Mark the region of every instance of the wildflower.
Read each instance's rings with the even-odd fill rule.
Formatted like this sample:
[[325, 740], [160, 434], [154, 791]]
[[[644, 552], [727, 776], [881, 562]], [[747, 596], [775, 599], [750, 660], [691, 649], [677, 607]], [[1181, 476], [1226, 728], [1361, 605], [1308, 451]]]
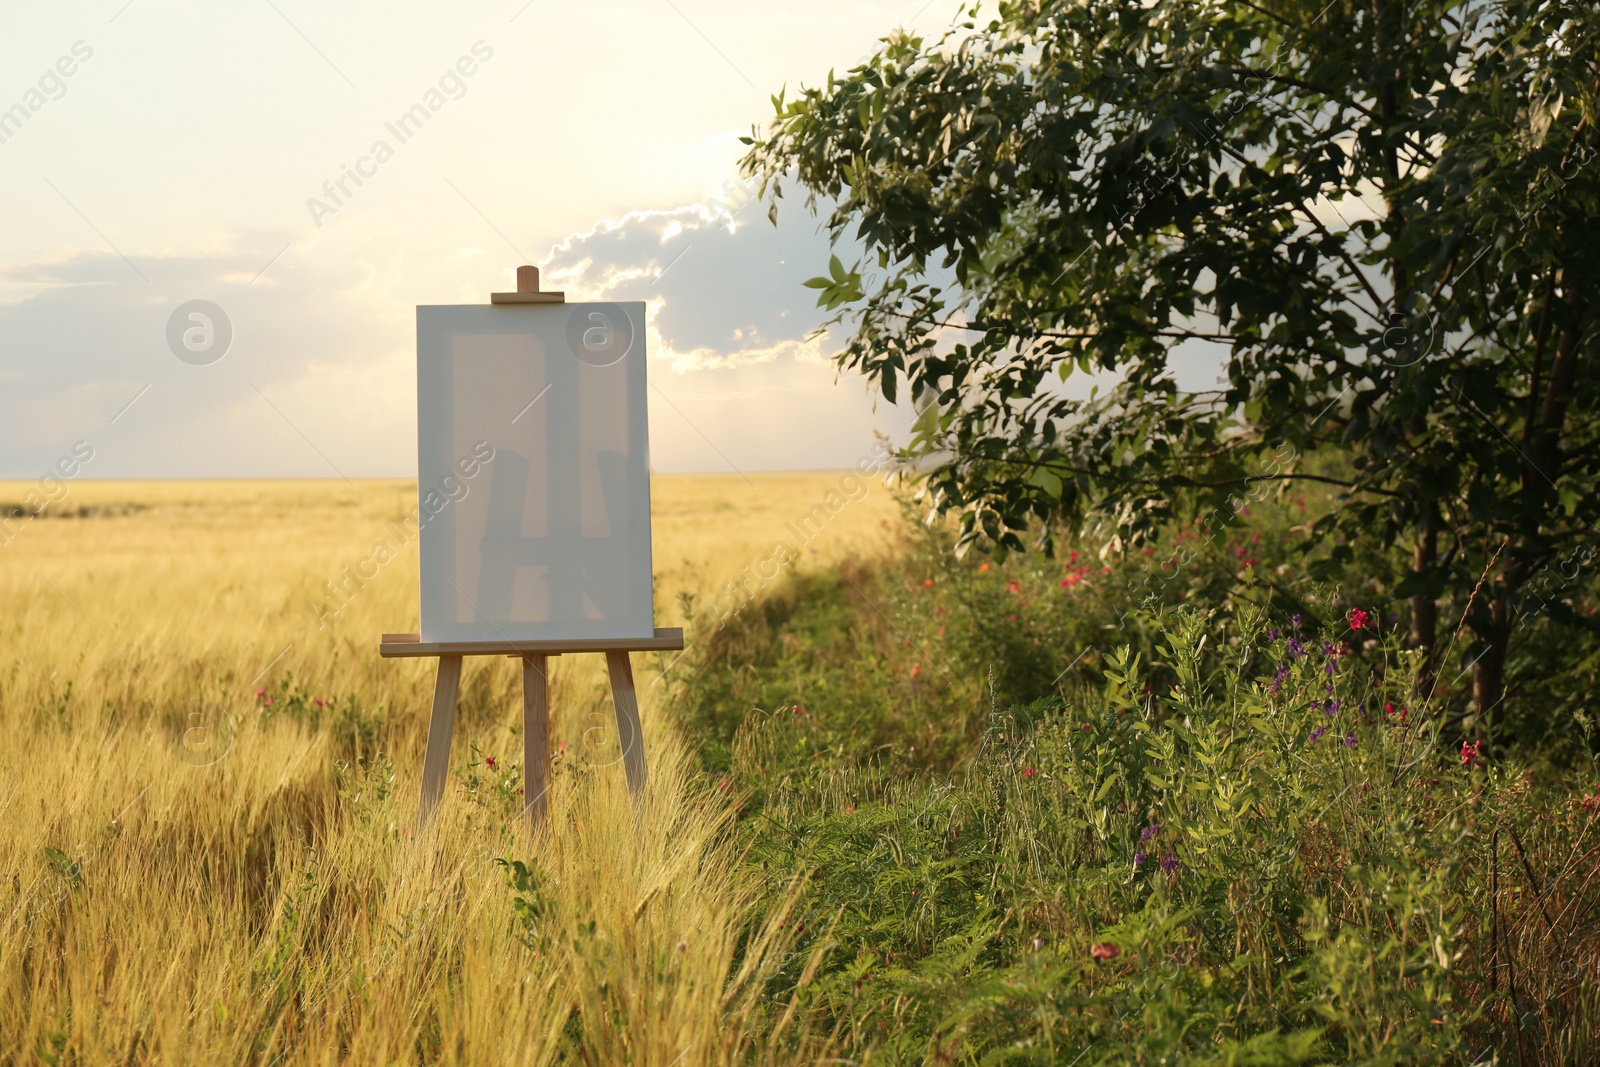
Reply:
[[1463, 740], [1460, 751], [1461, 764], [1469, 769], [1482, 764], [1481, 749], [1482, 741], [1470, 742]]
[[1015, 580], [1010, 580], [1007, 587], [1009, 593], [1017, 594], [1021, 592], [1020, 584]]
[[1291, 624], [1295, 629], [1299, 629], [1301, 622], [1301, 615], [1297, 613], [1291, 616]]
[[1141, 842], [1146, 842], [1150, 840], [1159, 833], [1159, 826], [1153, 820], [1141, 833]]
[[1278, 668], [1273, 680], [1271, 691], [1274, 695], [1281, 691], [1283, 682], [1289, 672], [1289, 666], [1283, 665]]
[[792, 710], [793, 714], [797, 717], [804, 715], [806, 711], [805, 707], [797, 704], [793, 706]]
[[1069, 565], [1075, 563], [1079, 555], [1078, 550], [1071, 550], [1068, 561]]
[[318, 708], [322, 708], [324, 705], [324, 701], [320, 698], [313, 698], [313, 705]]
[[1140, 851], [1135, 853], [1133, 860], [1133, 868], [1137, 871], [1146, 859], [1146, 852]]
[[264, 696], [265, 692], [265, 688], [259, 687], [256, 690], [256, 696], [259, 697]]
[[1091, 732], [1091, 726], [1086, 723], [1081, 726], [1081, 732]]
[[1037, 772], [1033, 767], [1028, 767], [1023, 769], [1022, 776], [1025, 778], [1030, 779], [1036, 776]]
[[495, 770], [497, 766], [497, 762], [494, 756], [485, 757], [485, 764], [488, 769]]
[[1281, 636], [1280, 631], [1275, 628], [1267, 630], [1267, 638], [1269, 642], [1277, 642]]
[[919, 662], [913, 665], [911, 673], [911, 678], [916, 678], [920, 677], [921, 671], [921, 666]]
[[1352, 733], [1347, 734], [1344, 740], [1344, 746], [1347, 748], [1353, 748], [1357, 746], [1358, 742], [1357, 736], [1353, 731]]
[[1091, 946], [1090, 951], [1091, 956], [1097, 960], [1107, 961], [1117, 958], [1120, 954], [1120, 949], [1116, 945], [1108, 943], [1098, 943]]
[[1348, 625], [1353, 630], [1363, 630], [1370, 617], [1367, 612], [1358, 608], [1352, 608], [1348, 616]]
[[1325, 729], [1319, 725], [1310, 732], [1308, 740], [1308, 744], [1316, 744], [1325, 733]]
[[272, 706], [274, 702], [272, 698], [268, 697], [264, 699], [264, 706]]
[[1299, 658], [1305, 654], [1303, 645], [1298, 638], [1290, 637], [1287, 643], [1287, 649], [1291, 658]]
[[985, 562], [980, 565], [978, 569], [980, 573], [988, 572], [990, 568], [990, 563]]
[[926, 588], [932, 587], [934, 584], [934, 580], [930, 578], [924, 580], [923, 585]]
[[1337, 714], [1339, 707], [1339, 701], [1330, 699], [1323, 702], [1323, 710], [1325, 715], [1330, 716]]
[[1165, 872], [1171, 872], [1176, 870], [1179, 865], [1179, 861], [1174, 855], [1169, 853], [1160, 862], [1161, 869]]

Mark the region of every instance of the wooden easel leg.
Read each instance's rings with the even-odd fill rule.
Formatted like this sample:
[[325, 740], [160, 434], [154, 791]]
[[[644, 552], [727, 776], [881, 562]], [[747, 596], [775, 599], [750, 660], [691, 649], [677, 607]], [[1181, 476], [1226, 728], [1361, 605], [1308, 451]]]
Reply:
[[630, 791], [637, 796], [643, 791], [647, 778], [647, 768], [636, 694], [628, 651], [607, 651], [606, 654], [620, 743], [623, 754], [626, 776]]
[[440, 655], [422, 779], [418, 819], [418, 835], [427, 828], [441, 799], [448, 771], [453, 723], [457, 703], [462, 666], [462, 655]]
[[548, 731], [548, 660], [545, 654], [529, 654], [522, 658], [523, 673], [524, 807], [530, 830], [536, 829], [548, 818], [548, 794], [550, 778]]

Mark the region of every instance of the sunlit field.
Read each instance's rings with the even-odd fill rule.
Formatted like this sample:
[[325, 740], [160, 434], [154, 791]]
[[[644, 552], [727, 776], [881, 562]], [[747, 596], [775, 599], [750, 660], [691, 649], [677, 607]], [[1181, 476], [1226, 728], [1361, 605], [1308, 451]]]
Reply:
[[[396, 524], [416, 503], [408, 481], [78, 482], [40, 517], [12, 517], [0, 569], [0, 1062], [539, 1063], [553, 1058], [576, 1007], [607, 1025], [586, 1025], [580, 1047], [601, 1062], [744, 1063], [810, 1047], [798, 1016], [761, 999], [762, 971], [785, 951], [780, 907], [748, 943], [740, 919], [758, 888], [727, 841], [731, 802], [694, 785], [681, 732], [663, 714], [657, 677], [671, 659], [635, 656], [652, 778], [647, 801], [635, 810], [625, 793], [600, 656], [568, 656], [552, 661], [552, 732], [556, 763], [550, 827], [532, 846], [518, 817], [519, 677], [510, 658], [468, 659], [442, 819], [422, 841], [412, 835], [433, 661], [379, 659], [379, 633], [417, 629], [417, 550]], [[881, 552], [895, 535], [898, 510], [882, 484], [862, 482], [801, 545], [787, 529], [841, 487], [839, 473], [654, 477], [654, 549], [657, 625], [680, 625], [686, 594], [702, 601], [789, 542], [799, 571]], [[502, 858], [538, 853], [545, 864], [538, 926], [519, 923]], [[23, 502], [32, 484], [0, 484], [0, 505]], [[396, 552], [373, 576], [368, 562], [380, 541]]]

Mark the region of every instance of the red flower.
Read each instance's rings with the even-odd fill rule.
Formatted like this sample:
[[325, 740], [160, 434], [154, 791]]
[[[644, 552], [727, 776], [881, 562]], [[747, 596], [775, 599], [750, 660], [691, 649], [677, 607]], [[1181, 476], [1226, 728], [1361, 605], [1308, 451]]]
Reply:
[[491, 756], [485, 759], [485, 764], [490, 770], [494, 770], [496, 767], [496, 759]]
[[1108, 961], [1117, 958], [1120, 954], [1120, 947], [1110, 943], [1098, 943], [1091, 946], [1090, 951], [1091, 956], [1098, 960]]
[[1015, 594], [1022, 592], [1020, 585], [1017, 581], [1013, 580], [1008, 583], [1008, 592]]
[[1024, 778], [1031, 778], [1035, 777], [1037, 773], [1035, 769], [1031, 767], [1026, 767], [1022, 773]]
[[1351, 629], [1356, 630], [1360, 630], [1364, 628], [1370, 616], [1367, 612], [1358, 608], [1354, 608], [1349, 612], [1348, 619], [1348, 623]]
[[919, 662], [913, 665], [911, 673], [911, 677], [915, 678], [920, 677], [921, 671], [921, 666]]
[[1469, 742], [1463, 740], [1460, 751], [1461, 761], [1464, 766], [1470, 769], [1483, 763], [1481, 755], [1481, 741]]

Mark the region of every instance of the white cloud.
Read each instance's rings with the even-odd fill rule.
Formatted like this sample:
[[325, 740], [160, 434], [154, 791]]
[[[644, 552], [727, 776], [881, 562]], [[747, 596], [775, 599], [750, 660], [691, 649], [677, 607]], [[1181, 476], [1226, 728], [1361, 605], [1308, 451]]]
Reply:
[[[28, 477], [80, 437], [97, 445], [93, 477], [408, 475], [415, 465], [414, 305], [419, 302], [484, 300], [486, 257], [478, 248], [411, 249], [374, 229], [356, 228], [312, 254], [292, 254], [260, 274], [278, 248], [268, 236], [237, 236], [230, 251], [180, 256], [139, 256], [136, 269], [112, 253], [78, 253], [58, 262], [0, 265], [0, 369], [0, 477]], [[824, 269], [829, 247], [810, 219], [791, 211], [775, 229], [754, 204], [736, 214], [698, 204], [605, 221], [560, 243], [545, 261], [545, 288], [566, 288], [569, 300], [644, 300], [648, 308], [653, 464], [666, 471], [818, 468], [848, 465], [871, 448], [873, 431], [903, 432], [906, 421], [893, 407], [876, 412], [860, 378], [835, 376], [833, 338], [808, 336], [822, 317], [802, 280]], [[166, 345], [166, 320], [179, 304], [198, 297], [219, 303], [234, 325], [233, 347], [221, 362], [199, 368], [178, 361]]]

